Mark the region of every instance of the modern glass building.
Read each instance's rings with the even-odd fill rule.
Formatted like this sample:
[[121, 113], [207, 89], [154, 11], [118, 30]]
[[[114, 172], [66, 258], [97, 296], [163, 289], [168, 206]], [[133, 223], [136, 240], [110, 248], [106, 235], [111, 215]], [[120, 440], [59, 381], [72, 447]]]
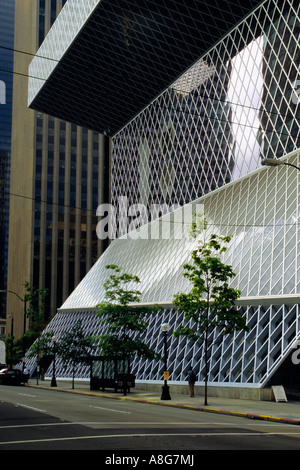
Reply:
[[[103, 205], [98, 208], [97, 236], [112, 238], [108, 248], [60, 308], [48, 328], [58, 335], [81, 319], [88, 334], [101, 334], [103, 328], [95, 314], [97, 304], [105, 298], [103, 284], [108, 275], [105, 265], [112, 262], [141, 278], [142, 303], [162, 305], [161, 311], [149, 316], [145, 340], [159, 352], [164, 347], [159, 325], [167, 321], [173, 330], [183, 321], [182, 314], [172, 305], [174, 294], [191, 288], [183, 276], [183, 264], [188, 261], [195, 242], [187, 236], [194, 211], [204, 211], [208, 224], [206, 234], [233, 235], [224, 260], [232, 265], [236, 275], [232, 285], [242, 291], [238, 306], [246, 317], [249, 331], [223, 336], [216, 329], [209, 339], [209, 386], [260, 391], [276, 384], [283, 384], [290, 394], [300, 385], [300, 375], [291, 357], [299, 338], [299, 302], [300, 292], [299, 239], [300, 115], [297, 88], [299, 68], [299, 2], [266, 0], [252, 3], [244, 11], [232, 2], [214, 2], [209, 13], [203, 1], [196, 1], [187, 7], [175, 1], [169, 9], [157, 7], [156, 3], [124, 2], [124, 9], [118, 8], [116, 2], [91, 0], [75, 13], [75, 2], [69, 0], [68, 5], [48, 35], [39, 52], [30, 65], [30, 75], [44, 80], [29, 79], [29, 107], [40, 110], [47, 110], [79, 123], [85, 122], [93, 129], [104, 130], [112, 136], [111, 192], [112, 212], [105, 220]], [[185, 382], [188, 365], [193, 364], [200, 384], [204, 379], [203, 346], [169, 336], [169, 367], [171, 382]], [[139, 381], [162, 381], [163, 363], [136, 358], [132, 358], [132, 369]], [[277, 160], [277, 168], [264, 166], [265, 158]], [[67, 73], [69, 78], [69, 89], [59, 87]], [[67, 22], [71, 26], [61, 42], [61, 31]], [[55, 63], [43, 59], [55, 50]], [[83, 73], [92, 61], [94, 65], [89, 77]], [[104, 232], [104, 223], [110, 223], [111, 232]], [[81, 94], [78, 89], [81, 79], [85, 86]], [[83, 367], [79, 374], [88, 377], [88, 371]], [[104, 60], [109, 53], [110, 59], [103, 67]], [[225, 14], [232, 8], [236, 14]], [[93, 40], [93, 49], [87, 48]]]

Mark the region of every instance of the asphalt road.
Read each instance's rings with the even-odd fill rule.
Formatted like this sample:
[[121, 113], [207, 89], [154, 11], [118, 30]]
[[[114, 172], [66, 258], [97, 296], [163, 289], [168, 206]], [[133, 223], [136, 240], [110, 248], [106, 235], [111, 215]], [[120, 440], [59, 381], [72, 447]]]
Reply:
[[[243, 418], [135, 402], [73, 394], [51, 390], [34, 389], [23, 387], [0, 386], [0, 450], [102, 450], [101, 457], [105, 464], [129, 465], [134, 468], [144, 468], [156, 464], [169, 464], [196, 467], [197, 459], [201, 459], [200, 450], [300, 450], [300, 427], [288, 424], [275, 423], [264, 421], [254, 421]], [[125, 454], [127, 459], [140, 459], [123, 461]]]

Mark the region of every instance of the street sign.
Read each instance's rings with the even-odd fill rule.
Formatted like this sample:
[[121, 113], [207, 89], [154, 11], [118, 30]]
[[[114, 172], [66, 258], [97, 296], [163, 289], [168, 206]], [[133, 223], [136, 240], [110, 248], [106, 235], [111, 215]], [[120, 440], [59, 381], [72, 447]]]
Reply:
[[164, 376], [164, 380], [168, 380], [169, 378], [169, 372], [168, 371], [164, 371], [163, 376]]
[[272, 386], [272, 388], [275, 398], [276, 402], [281, 401], [286, 401], [287, 403], [287, 399], [284, 388], [283, 386]]

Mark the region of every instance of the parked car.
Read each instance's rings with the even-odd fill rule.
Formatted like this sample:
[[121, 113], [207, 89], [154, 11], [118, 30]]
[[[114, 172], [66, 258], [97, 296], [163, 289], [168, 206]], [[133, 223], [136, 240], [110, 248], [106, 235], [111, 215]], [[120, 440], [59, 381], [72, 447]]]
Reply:
[[0, 384], [7, 385], [19, 385], [24, 382], [22, 371], [18, 369], [11, 369], [7, 368], [5, 369], [1, 369], [0, 372]]

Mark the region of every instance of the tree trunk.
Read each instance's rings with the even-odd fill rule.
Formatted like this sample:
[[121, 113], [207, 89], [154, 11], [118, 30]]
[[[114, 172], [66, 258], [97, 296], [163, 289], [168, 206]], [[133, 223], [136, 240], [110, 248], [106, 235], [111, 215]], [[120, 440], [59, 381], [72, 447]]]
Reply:
[[208, 373], [208, 360], [207, 341], [207, 329], [205, 330], [204, 339], [205, 358], [205, 386], [204, 397], [205, 395], [204, 401], [204, 405], [207, 405], [207, 391]]
[[74, 389], [74, 383], [75, 371], [75, 367], [73, 364], [72, 377], [72, 389]]
[[123, 395], [126, 396], [127, 394], [127, 377], [125, 369], [125, 364], [126, 362], [124, 357], [123, 360]]

